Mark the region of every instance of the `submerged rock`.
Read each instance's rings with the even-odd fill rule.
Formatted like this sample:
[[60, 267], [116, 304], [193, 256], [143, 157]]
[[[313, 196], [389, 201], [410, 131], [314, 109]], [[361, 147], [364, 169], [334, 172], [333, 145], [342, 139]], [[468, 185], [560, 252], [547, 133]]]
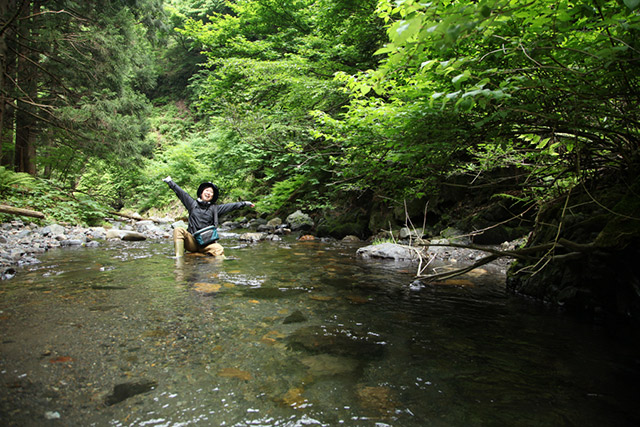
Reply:
[[105, 403], [110, 406], [123, 401], [133, 396], [153, 390], [157, 387], [157, 382], [150, 380], [140, 380], [137, 381], [119, 384], [115, 386], [113, 392], [106, 399]]
[[218, 372], [218, 375], [222, 377], [232, 378], [236, 378], [241, 380], [248, 381], [252, 379], [252, 377], [250, 373], [246, 371], [235, 368], [225, 368]]
[[300, 310], [296, 310], [291, 314], [284, 319], [283, 323], [285, 324], [298, 323], [306, 321], [307, 319], [304, 315]]
[[320, 354], [318, 355], [309, 356], [301, 358], [301, 362], [309, 369], [309, 373], [316, 376], [328, 376], [346, 374], [355, 371], [358, 365], [358, 361], [354, 359], [345, 357], [326, 354]]
[[383, 414], [392, 413], [398, 405], [395, 402], [395, 397], [393, 392], [389, 387], [375, 386], [362, 386], [357, 390], [357, 395], [361, 405], [370, 410]]
[[384, 343], [374, 342], [365, 336], [359, 336], [353, 332], [342, 328], [325, 328], [318, 326], [312, 326], [299, 329], [288, 337], [288, 342], [290, 347], [295, 350], [304, 350], [315, 353], [326, 353], [341, 356], [352, 357], [358, 359], [365, 359], [371, 357], [377, 357], [383, 354], [384, 348]]

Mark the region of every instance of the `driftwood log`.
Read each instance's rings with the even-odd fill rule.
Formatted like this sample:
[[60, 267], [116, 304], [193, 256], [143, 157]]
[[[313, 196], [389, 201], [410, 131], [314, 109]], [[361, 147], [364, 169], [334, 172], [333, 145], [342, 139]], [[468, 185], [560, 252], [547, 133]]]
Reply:
[[139, 215], [135, 214], [131, 215], [115, 212], [114, 213], [113, 211], [108, 213], [110, 214], [130, 219], [138, 221], [145, 220], [150, 220], [154, 222], [155, 223], [162, 223], [159, 220], [151, 218], [143, 218]]
[[27, 209], [13, 207], [8, 205], [0, 204], [0, 212], [16, 215], [26, 216], [30, 217], [39, 218], [43, 218], [46, 216], [40, 212]]

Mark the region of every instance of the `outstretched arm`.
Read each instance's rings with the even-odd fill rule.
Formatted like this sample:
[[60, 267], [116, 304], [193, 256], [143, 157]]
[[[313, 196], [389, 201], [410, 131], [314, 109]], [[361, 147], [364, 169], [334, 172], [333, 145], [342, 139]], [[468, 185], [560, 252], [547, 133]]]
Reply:
[[222, 215], [231, 211], [245, 207], [252, 207], [252, 209], [255, 205], [251, 202], [247, 201], [230, 203], [225, 204], [217, 205], [219, 215]]
[[168, 176], [162, 180], [168, 184], [168, 185], [176, 194], [187, 210], [187, 211], [191, 212], [192, 206], [195, 200], [185, 191], [174, 182], [172, 180], [170, 176]]

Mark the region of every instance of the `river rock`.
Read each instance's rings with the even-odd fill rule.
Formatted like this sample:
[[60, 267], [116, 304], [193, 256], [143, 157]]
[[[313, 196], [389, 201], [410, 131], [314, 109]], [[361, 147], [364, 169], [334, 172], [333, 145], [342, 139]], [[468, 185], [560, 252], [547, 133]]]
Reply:
[[254, 243], [265, 239], [267, 234], [263, 233], [243, 233], [238, 236], [238, 240], [243, 241], [247, 241], [252, 242]]
[[281, 225], [282, 225], [282, 219], [278, 217], [277, 217], [270, 219], [267, 223], [267, 225], [276, 228]]
[[60, 245], [61, 247], [76, 246], [80, 246], [85, 242], [79, 239], [67, 239], [65, 240], [60, 241]]
[[105, 403], [110, 406], [123, 401], [133, 396], [153, 390], [157, 387], [157, 382], [149, 380], [140, 380], [137, 381], [119, 384], [115, 386], [111, 395], [107, 396]]
[[315, 376], [327, 376], [348, 374], [356, 370], [358, 366], [358, 361], [350, 358], [325, 354], [320, 354], [311, 356], [303, 357], [300, 361], [309, 369], [309, 373]]
[[304, 230], [310, 230], [314, 225], [312, 218], [308, 215], [299, 210], [291, 214], [286, 218], [286, 222], [289, 224], [289, 228], [293, 231]]
[[107, 231], [106, 239], [120, 239], [124, 241], [139, 241], [146, 240], [146, 236], [141, 233], [133, 231], [127, 230], [112, 230]]
[[104, 239], [106, 238], [107, 230], [103, 227], [90, 227], [86, 232], [87, 237], [91, 240], [96, 239]]
[[138, 232], [132, 231], [128, 231], [122, 235], [121, 239], [124, 241], [141, 241], [146, 240], [146, 236], [143, 234]]
[[155, 225], [154, 221], [150, 220], [141, 220], [143, 221], [138, 221], [134, 224], [139, 232], [144, 232], [149, 230], [155, 227]]
[[266, 225], [267, 223], [267, 221], [265, 219], [261, 218], [254, 218], [256, 219], [251, 219], [248, 223], [250, 228], [256, 228], [262, 225]]
[[106, 239], [121, 239], [122, 231], [123, 230], [115, 229], [110, 229], [106, 234]]
[[262, 232], [271, 233], [275, 231], [275, 227], [271, 225], [267, 224], [261, 224], [256, 227], [256, 231], [258, 232]]
[[291, 314], [284, 319], [283, 324], [287, 324], [305, 322], [307, 319], [304, 315], [300, 310], [296, 310]]
[[288, 337], [288, 343], [290, 347], [295, 350], [305, 350], [312, 353], [325, 353], [340, 356], [351, 357], [358, 360], [380, 356], [384, 351], [384, 345], [370, 340], [368, 336], [358, 336], [355, 332], [347, 330], [343, 328], [327, 328], [319, 326], [309, 326], [297, 330]]
[[425, 234], [423, 229], [419, 228], [415, 229], [407, 227], [402, 227], [399, 231], [398, 237], [402, 240], [409, 239], [416, 241], [414, 240], [421, 240], [422, 238]]
[[360, 248], [356, 251], [356, 255], [366, 259], [375, 258], [392, 259], [396, 261], [418, 261], [420, 258], [417, 251], [422, 251], [422, 249], [405, 246], [392, 243], [383, 243], [376, 245], [371, 245]]
[[184, 221], [180, 220], [172, 223], [171, 226], [172, 229], [181, 228], [185, 228], [185, 229], [189, 226]]
[[40, 233], [44, 236], [52, 236], [63, 235], [65, 232], [65, 228], [62, 226], [58, 224], [51, 224], [40, 229]]
[[447, 229], [442, 230], [440, 234], [442, 238], [446, 239], [453, 243], [462, 244], [467, 244], [465, 245], [471, 244], [471, 240], [469, 236], [461, 230], [451, 227], [445, 228]]

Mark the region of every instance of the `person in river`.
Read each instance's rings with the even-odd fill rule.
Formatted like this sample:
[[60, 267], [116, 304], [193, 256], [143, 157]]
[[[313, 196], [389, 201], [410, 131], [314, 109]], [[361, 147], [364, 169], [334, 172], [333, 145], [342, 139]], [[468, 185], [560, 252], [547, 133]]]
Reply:
[[216, 202], [219, 196], [219, 188], [211, 182], [202, 182], [197, 191], [197, 200], [193, 198], [173, 181], [169, 175], [163, 179], [175, 193], [188, 211], [188, 229], [180, 227], [174, 229], [173, 236], [176, 258], [183, 257], [185, 251], [202, 253], [213, 256], [220, 257], [224, 255], [224, 248], [217, 242], [218, 238], [217, 229], [219, 216], [228, 212], [248, 206], [254, 207], [254, 204], [248, 201], [222, 204], [217, 205]]

